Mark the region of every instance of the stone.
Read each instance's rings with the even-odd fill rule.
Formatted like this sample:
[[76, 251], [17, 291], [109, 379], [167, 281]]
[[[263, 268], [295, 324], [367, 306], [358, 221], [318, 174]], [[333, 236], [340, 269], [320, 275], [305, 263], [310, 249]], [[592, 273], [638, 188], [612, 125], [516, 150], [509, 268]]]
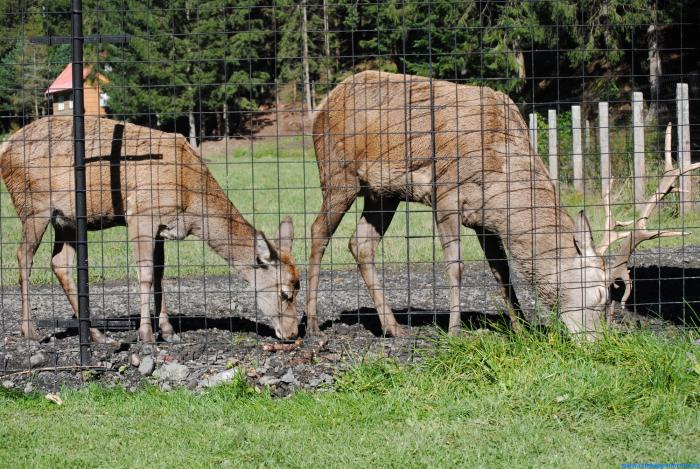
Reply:
[[130, 356], [130, 362], [132, 367], [139, 367], [141, 361], [139, 355], [135, 353], [132, 353]]
[[270, 386], [278, 384], [280, 381], [280, 379], [270, 376], [264, 376], [260, 378], [259, 383], [264, 386]]
[[205, 378], [199, 383], [203, 387], [210, 388], [221, 384], [231, 382], [234, 378], [238, 371], [236, 368], [232, 368], [215, 374], [215, 375]]
[[38, 352], [30, 357], [30, 362], [29, 360], [30, 366], [31, 368], [35, 368], [40, 367], [48, 362], [49, 358], [47, 354], [43, 352]]
[[285, 374], [279, 378], [280, 381], [288, 384], [295, 385], [299, 385], [299, 382], [294, 374], [292, 368], [289, 368]]
[[169, 381], [175, 383], [185, 381], [189, 375], [190, 371], [188, 367], [177, 362], [177, 361], [173, 361], [163, 365], [158, 371], [158, 375], [161, 381]]
[[2, 382], [2, 387], [6, 389], [10, 389], [14, 387], [15, 383], [13, 381], [9, 380], [6, 380]]
[[24, 389], [24, 393], [27, 394], [33, 392], [33, 384], [30, 382], [29, 382], [25, 385]]
[[141, 375], [146, 376], [150, 376], [153, 372], [155, 367], [155, 363], [152, 356], [146, 355], [140, 360], [140, 364], [138, 366], [138, 370]]

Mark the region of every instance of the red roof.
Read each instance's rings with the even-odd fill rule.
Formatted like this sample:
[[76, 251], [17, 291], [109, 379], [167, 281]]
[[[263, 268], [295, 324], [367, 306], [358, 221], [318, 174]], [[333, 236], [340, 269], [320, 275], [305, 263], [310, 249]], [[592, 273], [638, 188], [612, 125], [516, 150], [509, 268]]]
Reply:
[[[45, 94], [50, 94], [62, 91], [68, 90], [72, 90], [72, 63], [69, 63], [63, 71], [59, 75], [49, 87], [45, 92]], [[91, 67], [88, 66], [83, 68], [83, 80], [85, 80], [89, 75], [91, 71]]]

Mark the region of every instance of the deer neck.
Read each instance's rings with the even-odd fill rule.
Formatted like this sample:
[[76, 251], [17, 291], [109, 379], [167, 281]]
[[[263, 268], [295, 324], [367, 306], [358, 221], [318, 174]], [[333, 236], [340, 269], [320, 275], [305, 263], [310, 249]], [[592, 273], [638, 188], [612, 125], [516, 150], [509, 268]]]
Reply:
[[257, 232], [253, 226], [248, 222], [228, 199], [221, 189], [212, 191], [204, 196], [202, 206], [195, 213], [195, 227], [193, 233], [205, 241], [212, 250], [242, 274], [252, 270], [255, 263], [255, 240]]
[[509, 223], [511, 232], [505, 237], [506, 246], [513, 261], [513, 270], [522, 278], [534, 285], [539, 301], [547, 307], [553, 307], [563, 301], [561, 286], [570, 280], [566, 277], [571, 273], [567, 263], [578, 256], [573, 239], [574, 227], [571, 218], [560, 209], [555, 207], [547, 208], [540, 206], [535, 210], [527, 210], [511, 214]]

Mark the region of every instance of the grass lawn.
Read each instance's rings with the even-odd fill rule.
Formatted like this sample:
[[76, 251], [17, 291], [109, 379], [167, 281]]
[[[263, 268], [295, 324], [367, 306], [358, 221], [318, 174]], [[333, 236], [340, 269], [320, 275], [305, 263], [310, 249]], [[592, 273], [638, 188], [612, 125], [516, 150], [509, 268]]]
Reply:
[[298, 393], [287, 399], [271, 399], [265, 392], [258, 394], [241, 380], [198, 396], [185, 390], [166, 393], [153, 389], [132, 393], [119, 389], [108, 390], [95, 385], [81, 391], [63, 391], [64, 406], [57, 406], [38, 395], [26, 396], [17, 392], [0, 390], [0, 465], [18, 467], [208, 467], [212, 466], [301, 467], [618, 467], [622, 463], [649, 462], [698, 463], [700, 459], [700, 349], [696, 335], [662, 335], [640, 332], [624, 336], [612, 334], [593, 344], [574, 344], [555, 333], [520, 337], [490, 333], [438, 340], [419, 364], [399, 366], [387, 358], [368, 359], [339, 378], [334, 392]]
[[[296, 239], [294, 253], [298, 264], [304, 268], [310, 250], [310, 227], [321, 205], [321, 195], [315, 156], [308, 138], [303, 141], [298, 137], [282, 137], [278, 142], [274, 140], [255, 141], [251, 144], [233, 149], [228, 155], [218, 154], [207, 155], [208, 166], [234, 203], [250, 222], [272, 236], [282, 216], [291, 215], [294, 221]], [[402, 204], [377, 254], [377, 261], [382, 264], [431, 263], [442, 259], [440, 244], [436, 240], [429, 207], [417, 204]], [[114, 228], [89, 234], [90, 273], [92, 281], [136, 278], [125, 228]], [[166, 243], [166, 261], [170, 266], [165, 275], [181, 277], [206, 274], [224, 274], [227, 270], [225, 263], [198, 239], [190, 238], [178, 243]], [[2, 285], [16, 285], [18, 276], [15, 252], [19, 239], [19, 222], [6, 189], [0, 184], [0, 277]], [[700, 215], [692, 213], [683, 219], [673, 216], [673, 208], [665, 208], [660, 218], [655, 214], [648, 224], [649, 228], [682, 228], [692, 234], [684, 238], [666, 238], [645, 243], [641, 248], [700, 244]], [[324, 257], [325, 268], [354, 268], [354, 261], [346, 246], [362, 210], [362, 199], [348, 212]], [[585, 207], [595, 231], [602, 229], [604, 218], [598, 190], [591, 188], [584, 197], [576, 194], [569, 188], [563, 187], [562, 200], [572, 214]], [[32, 280], [35, 284], [54, 282], [49, 266], [52, 233], [49, 229], [35, 259]], [[475, 236], [471, 230], [464, 230], [463, 251], [465, 260], [482, 260], [483, 256]], [[618, 219], [630, 219], [632, 214], [628, 203], [615, 207]], [[623, 189], [622, 201], [631, 200], [630, 188], [619, 182]], [[650, 177], [649, 192], [657, 181]], [[603, 236], [599, 230], [596, 239]]]

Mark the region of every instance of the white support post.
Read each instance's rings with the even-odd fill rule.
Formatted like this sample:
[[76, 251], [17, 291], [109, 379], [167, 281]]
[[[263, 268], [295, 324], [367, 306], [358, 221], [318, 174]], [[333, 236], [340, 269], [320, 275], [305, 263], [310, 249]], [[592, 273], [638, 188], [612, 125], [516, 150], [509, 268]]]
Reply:
[[633, 111], [633, 136], [634, 158], [633, 170], [634, 186], [634, 196], [635, 202], [643, 204], [645, 201], [645, 187], [646, 183], [645, 162], [644, 122], [643, 115], [643, 93], [639, 92], [634, 92], [632, 101]]
[[583, 166], [582, 135], [581, 120], [581, 110], [580, 106], [572, 106], [571, 110], [572, 122], [572, 151], [573, 169], [574, 187], [577, 192], [584, 193]]
[[[681, 172], [691, 164], [690, 151], [689, 101], [688, 94], [688, 83], [678, 83], [676, 89], [677, 123], [676, 127], [677, 131], [678, 164]], [[680, 175], [680, 210], [683, 217], [691, 208], [690, 202], [692, 201], [692, 180], [690, 174]]]
[[558, 186], [558, 150], [557, 127], [557, 115], [556, 110], [550, 109], [548, 112], [548, 135], [549, 157], [549, 175], [555, 186]]
[[535, 113], [529, 113], [529, 131], [531, 150], [533, 154], [537, 155], [538, 141], [537, 118]]
[[600, 102], [598, 105], [599, 121], [598, 125], [600, 158], [601, 188], [603, 198], [608, 192], [608, 188], [610, 184], [611, 172], [610, 158], [609, 141], [609, 121], [608, 117], [609, 109], [607, 102]]

